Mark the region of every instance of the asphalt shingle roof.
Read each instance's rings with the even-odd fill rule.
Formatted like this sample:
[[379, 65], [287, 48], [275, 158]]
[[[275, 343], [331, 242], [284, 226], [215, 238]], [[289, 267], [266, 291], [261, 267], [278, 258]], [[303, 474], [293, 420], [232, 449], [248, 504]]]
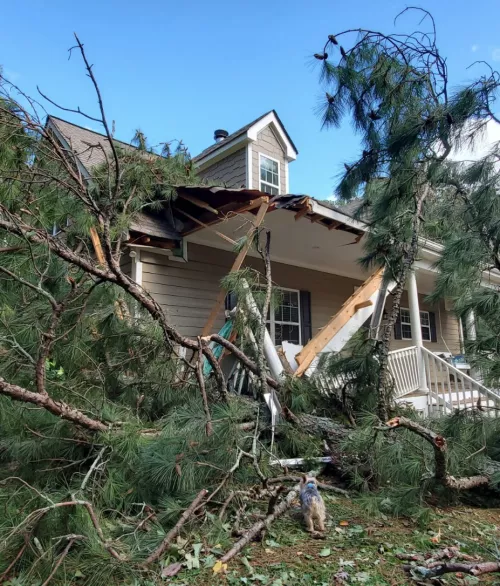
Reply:
[[[48, 119], [63, 136], [78, 157], [81, 163], [89, 173], [92, 168], [97, 166], [106, 162], [106, 156], [111, 158], [112, 154], [110, 145], [106, 135], [69, 122], [53, 116], [49, 116]], [[113, 141], [123, 148], [135, 149], [134, 146], [119, 140]]]

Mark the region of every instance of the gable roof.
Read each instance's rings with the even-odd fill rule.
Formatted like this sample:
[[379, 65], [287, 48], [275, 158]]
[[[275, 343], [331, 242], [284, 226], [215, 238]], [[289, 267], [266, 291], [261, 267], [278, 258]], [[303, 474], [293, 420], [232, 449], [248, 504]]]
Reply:
[[[294, 152], [294, 158], [299, 153], [297, 149], [276, 111], [273, 109], [263, 114], [251, 122], [232, 133], [222, 141], [216, 142], [205, 149], [199, 154], [193, 158], [194, 164], [199, 163], [209, 156], [214, 154], [218, 151], [222, 149], [226, 150], [229, 145], [248, 134], [256, 125], [267, 117], [269, 117], [271, 122], [274, 122], [278, 129], [282, 134]], [[249, 137], [250, 140], [255, 140], [256, 138]]]
[[[60, 141], [67, 144], [75, 153], [78, 157], [79, 161], [89, 174], [91, 169], [106, 162], [106, 157], [111, 157], [112, 153], [110, 144], [106, 135], [98, 132], [50, 115], [47, 119], [47, 125], [55, 131]], [[137, 148], [128, 143], [113, 139], [119, 146], [126, 149], [134, 149]]]

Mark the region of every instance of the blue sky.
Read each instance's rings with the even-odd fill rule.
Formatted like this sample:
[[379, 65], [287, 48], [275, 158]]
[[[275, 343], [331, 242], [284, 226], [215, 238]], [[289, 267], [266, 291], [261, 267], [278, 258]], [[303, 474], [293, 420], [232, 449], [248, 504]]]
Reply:
[[[326, 198], [331, 195], [343, 161], [353, 158], [357, 150], [357, 139], [348, 123], [338, 130], [321, 131], [320, 122], [314, 111], [320, 92], [316, 71], [310, 67], [310, 55], [321, 48], [328, 34], [358, 27], [392, 31], [394, 16], [408, 4], [398, 0], [307, 1], [303, 0], [193, 0], [189, 2], [110, 0], [75, 2], [55, 0], [21, 0], [2, 5], [3, 26], [0, 41], [0, 61], [5, 73], [29, 93], [35, 93], [37, 84], [59, 103], [96, 112], [97, 104], [89, 81], [76, 54], [69, 61], [67, 49], [74, 44], [72, 34], [76, 31], [84, 43], [100, 84], [109, 118], [116, 120], [116, 138], [129, 141], [136, 128], [141, 128], [153, 144], [182, 137], [194, 156], [212, 142], [214, 128], [224, 128], [232, 132], [269, 109], [276, 109], [299, 150], [298, 159], [290, 167], [290, 191]], [[452, 85], [457, 85], [473, 76], [466, 68], [473, 60], [484, 59], [500, 67], [500, 39], [498, 35], [500, 4], [499, 0], [433, 0], [417, 4], [432, 11], [437, 22], [439, 43], [442, 53], [448, 57]], [[397, 28], [412, 30], [416, 20], [406, 17]], [[83, 125], [90, 124], [70, 114], [58, 114]], [[57, 114], [53, 106], [48, 111]]]

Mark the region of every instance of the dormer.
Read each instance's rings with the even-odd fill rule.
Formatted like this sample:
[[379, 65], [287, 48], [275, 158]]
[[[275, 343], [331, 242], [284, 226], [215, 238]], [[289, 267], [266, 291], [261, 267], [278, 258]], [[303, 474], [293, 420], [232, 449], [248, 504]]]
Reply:
[[198, 174], [206, 180], [233, 188], [257, 189], [273, 195], [289, 193], [289, 181], [288, 164], [296, 159], [298, 152], [276, 112], [272, 110], [231, 134], [224, 130], [216, 130], [214, 134], [214, 143], [193, 159]]

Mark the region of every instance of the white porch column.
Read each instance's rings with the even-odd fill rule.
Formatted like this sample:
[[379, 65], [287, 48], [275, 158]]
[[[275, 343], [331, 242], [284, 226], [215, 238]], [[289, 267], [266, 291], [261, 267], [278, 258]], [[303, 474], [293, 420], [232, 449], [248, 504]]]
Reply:
[[475, 316], [473, 311], [471, 310], [467, 312], [466, 317], [466, 325], [467, 339], [472, 340], [470, 341], [475, 341], [477, 337], [476, 332]]
[[132, 249], [129, 254], [132, 259], [131, 277], [138, 285], [142, 286], [143, 272], [143, 264], [141, 260], [141, 254], [139, 249]]
[[420, 390], [424, 391], [428, 391], [427, 382], [425, 372], [425, 366], [422, 352], [423, 342], [420, 317], [420, 313], [416, 278], [414, 270], [410, 270], [408, 277], [408, 290], [410, 317], [412, 332], [412, 337], [417, 348], [419, 368]]

